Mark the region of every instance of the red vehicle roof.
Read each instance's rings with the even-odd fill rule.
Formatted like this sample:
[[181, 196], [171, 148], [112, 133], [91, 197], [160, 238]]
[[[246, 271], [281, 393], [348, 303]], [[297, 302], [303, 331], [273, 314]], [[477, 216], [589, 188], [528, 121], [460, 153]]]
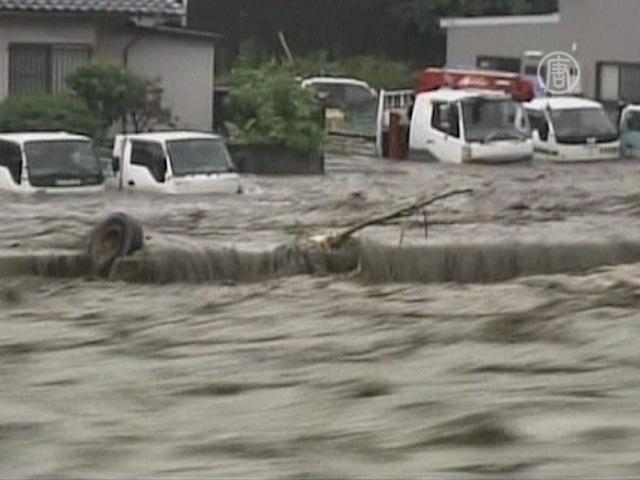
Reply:
[[415, 89], [416, 93], [436, 90], [443, 87], [456, 88], [468, 88], [494, 90], [500, 90], [513, 95], [517, 100], [525, 102], [532, 100], [535, 96], [535, 89], [531, 82], [527, 79], [517, 74], [504, 72], [462, 70], [427, 68], [423, 71], [419, 78]]

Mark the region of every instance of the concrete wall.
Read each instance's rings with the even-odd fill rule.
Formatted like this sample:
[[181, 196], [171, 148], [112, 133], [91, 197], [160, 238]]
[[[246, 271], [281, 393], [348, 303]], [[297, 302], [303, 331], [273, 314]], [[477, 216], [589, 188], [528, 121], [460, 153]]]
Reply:
[[640, 2], [636, 0], [610, 0], [606, 2], [599, 0], [561, 0], [560, 4], [563, 30], [578, 46], [576, 56], [581, 65], [585, 94], [589, 96], [596, 96], [596, 63], [601, 61], [624, 62], [640, 63]]
[[39, 17], [26, 19], [16, 15], [0, 16], [0, 100], [5, 98], [8, 94], [9, 84], [9, 56], [8, 49], [10, 43], [74, 43], [94, 45], [96, 41], [96, 28], [90, 23], [82, 23], [69, 18], [61, 18], [52, 23], [50, 19]]
[[544, 25], [501, 25], [488, 27], [484, 26], [458, 26], [447, 29], [447, 66], [476, 66], [477, 57], [482, 56], [509, 57], [520, 58], [526, 50], [536, 50], [548, 52], [558, 50], [564, 45], [563, 36], [559, 24], [548, 24]]
[[180, 37], [172, 35], [145, 33], [142, 39], [132, 47], [129, 60], [130, 69], [136, 73], [151, 79], [161, 76], [167, 105], [179, 119], [180, 127], [190, 129], [212, 130], [212, 109], [214, 82], [214, 47], [210, 40]]
[[[477, 57], [483, 55], [520, 57], [525, 50], [538, 50], [548, 53], [554, 51], [563, 51], [574, 54], [581, 66], [582, 83], [585, 96], [593, 97], [597, 95], [596, 89], [597, 63], [603, 61], [639, 63], [640, 59], [640, 0], [560, 0], [560, 24], [532, 25], [465, 26], [456, 26], [448, 29], [447, 61], [449, 65], [466, 64], [475, 66]], [[577, 48], [575, 53], [572, 49], [574, 42]]]

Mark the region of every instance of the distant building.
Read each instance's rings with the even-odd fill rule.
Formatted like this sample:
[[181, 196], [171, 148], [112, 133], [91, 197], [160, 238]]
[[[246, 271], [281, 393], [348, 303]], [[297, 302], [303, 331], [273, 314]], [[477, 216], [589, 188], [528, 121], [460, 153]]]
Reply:
[[471, 66], [498, 69], [516, 72], [521, 71], [523, 55], [528, 51], [538, 51], [545, 54], [557, 51], [561, 51], [574, 55], [580, 66], [581, 84], [584, 95], [598, 100], [611, 107], [617, 106], [618, 102], [629, 102], [640, 103], [640, 2], [636, 0], [559, 0], [559, 13], [548, 15], [497, 17], [459, 18], [441, 19], [441, 25], [447, 32], [447, 65], [452, 66]]
[[43, 92], [62, 92], [67, 90], [66, 77], [78, 68], [94, 60], [100, 60], [128, 67], [131, 71], [150, 80], [161, 77], [165, 95], [165, 102], [179, 118], [182, 127], [209, 130], [212, 125], [212, 104], [213, 100], [215, 36], [210, 33], [190, 31], [180, 27], [185, 24], [186, 4], [175, 0], [0, 0], [0, 101], [9, 95]]

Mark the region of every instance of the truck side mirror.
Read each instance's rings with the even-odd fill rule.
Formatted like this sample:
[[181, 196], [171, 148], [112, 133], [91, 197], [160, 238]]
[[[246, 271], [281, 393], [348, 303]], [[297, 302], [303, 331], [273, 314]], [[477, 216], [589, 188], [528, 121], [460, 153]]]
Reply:
[[112, 169], [114, 173], [118, 173], [120, 169], [120, 160], [119, 158], [114, 156], [113, 158], [112, 156]]

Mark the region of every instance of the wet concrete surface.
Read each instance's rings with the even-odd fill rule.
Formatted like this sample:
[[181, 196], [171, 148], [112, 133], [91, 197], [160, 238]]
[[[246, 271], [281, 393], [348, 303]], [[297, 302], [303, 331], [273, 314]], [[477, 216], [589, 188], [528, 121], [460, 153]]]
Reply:
[[[640, 265], [621, 265], [583, 274], [530, 277], [492, 285], [414, 284], [368, 284], [351, 275], [324, 277], [297, 276], [248, 284], [138, 285], [83, 279], [58, 280], [23, 277], [0, 278], [0, 474], [4, 477], [145, 478], [637, 478], [640, 474], [640, 314]], [[529, 241], [639, 239], [640, 207], [639, 164], [631, 162], [582, 165], [445, 166], [329, 157], [326, 178], [248, 178], [243, 196], [175, 198], [109, 194], [101, 198], [3, 197], [0, 250], [21, 252], [78, 250], [93, 225], [107, 212], [126, 211], [142, 221], [151, 247], [177, 245], [195, 251], [207, 244], [259, 250], [344, 225], [427, 193], [450, 187], [474, 187], [475, 194], [446, 200], [429, 208], [427, 240], [421, 216], [365, 231], [362, 236], [397, 245], [402, 234], [404, 245], [487, 242], [503, 239]]]

